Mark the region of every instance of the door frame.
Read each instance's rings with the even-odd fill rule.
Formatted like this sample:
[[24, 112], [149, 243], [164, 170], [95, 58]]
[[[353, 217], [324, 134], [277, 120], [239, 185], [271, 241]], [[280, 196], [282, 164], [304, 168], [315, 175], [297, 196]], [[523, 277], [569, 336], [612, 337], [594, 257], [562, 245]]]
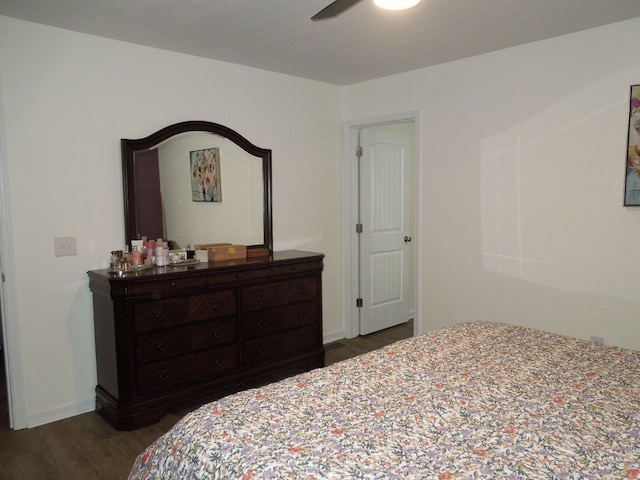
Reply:
[[3, 350], [5, 365], [10, 427], [14, 429], [22, 429], [27, 427], [25, 408], [24, 379], [23, 375], [19, 318], [17, 308], [17, 296], [15, 266], [13, 242], [9, 230], [11, 223], [9, 195], [9, 183], [5, 173], [9, 170], [6, 162], [5, 127], [2, 114], [0, 114], [0, 257], [0, 272], [4, 277], [4, 281], [0, 280], [0, 309], [2, 333], [4, 346]]
[[421, 144], [420, 111], [411, 111], [386, 116], [343, 122], [343, 228], [344, 236], [343, 241], [344, 247], [343, 251], [344, 305], [344, 332], [346, 338], [353, 338], [359, 336], [358, 313], [358, 308], [355, 301], [359, 294], [359, 269], [358, 236], [355, 230], [358, 210], [358, 196], [357, 182], [358, 178], [357, 163], [355, 159], [355, 152], [358, 145], [358, 130], [363, 128], [388, 124], [413, 121], [415, 132], [415, 183], [414, 187], [415, 205], [415, 230], [412, 235], [414, 244], [415, 265], [414, 276], [414, 296], [415, 300], [414, 323], [414, 334], [420, 331], [419, 325], [420, 299], [420, 239], [418, 233], [420, 229], [421, 192], [420, 187], [420, 172]]

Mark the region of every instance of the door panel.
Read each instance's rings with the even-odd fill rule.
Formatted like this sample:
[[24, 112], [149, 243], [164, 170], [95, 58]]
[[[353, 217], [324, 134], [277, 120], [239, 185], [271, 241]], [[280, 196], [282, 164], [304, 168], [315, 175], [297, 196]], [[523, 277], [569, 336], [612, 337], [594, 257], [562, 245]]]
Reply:
[[361, 131], [362, 156], [360, 160], [360, 223], [364, 226], [360, 238], [360, 291], [362, 300], [359, 334], [364, 335], [409, 321], [410, 299], [408, 292], [412, 276], [409, 262], [411, 245], [405, 242], [405, 237], [411, 237], [413, 228], [413, 209], [406, 206], [412, 202], [411, 173], [411, 137], [405, 133], [387, 130], [381, 127], [368, 127]]

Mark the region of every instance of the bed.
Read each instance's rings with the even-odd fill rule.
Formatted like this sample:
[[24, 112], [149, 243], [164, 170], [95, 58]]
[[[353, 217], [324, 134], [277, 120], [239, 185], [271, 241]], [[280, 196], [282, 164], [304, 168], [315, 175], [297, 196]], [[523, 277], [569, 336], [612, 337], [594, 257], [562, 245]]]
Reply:
[[336, 364], [292, 377], [260, 388], [239, 392], [192, 411], [136, 458], [129, 479], [295, 479], [504, 478], [516, 479], [567, 478], [573, 479], [640, 478], [640, 352], [603, 345], [523, 327], [490, 322], [468, 322], [397, 342], [381, 349]]

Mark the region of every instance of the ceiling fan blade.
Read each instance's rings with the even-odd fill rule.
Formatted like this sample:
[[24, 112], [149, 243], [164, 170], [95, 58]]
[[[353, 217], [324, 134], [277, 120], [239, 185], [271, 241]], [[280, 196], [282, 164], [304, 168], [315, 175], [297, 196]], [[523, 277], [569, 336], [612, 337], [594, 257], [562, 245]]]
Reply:
[[336, 0], [330, 4], [311, 18], [311, 20], [321, 20], [331, 18], [337, 16], [361, 1], [362, 0]]

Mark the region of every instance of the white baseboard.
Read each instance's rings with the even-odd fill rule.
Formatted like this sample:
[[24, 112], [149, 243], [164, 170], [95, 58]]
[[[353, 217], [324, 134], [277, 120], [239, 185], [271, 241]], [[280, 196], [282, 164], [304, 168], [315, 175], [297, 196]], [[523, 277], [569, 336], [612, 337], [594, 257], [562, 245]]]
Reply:
[[91, 412], [96, 409], [95, 397], [93, 397], [78, 403], [67, 405], [62, 407], [32, 415], [26, 416], [27, 428], [31, 428], [54, 422], [82, 414]]
[[340, 331], [329, 333], [323, 335], [323, 343], [325, 344], [340, 340], [346, 338], [344, 329]]

